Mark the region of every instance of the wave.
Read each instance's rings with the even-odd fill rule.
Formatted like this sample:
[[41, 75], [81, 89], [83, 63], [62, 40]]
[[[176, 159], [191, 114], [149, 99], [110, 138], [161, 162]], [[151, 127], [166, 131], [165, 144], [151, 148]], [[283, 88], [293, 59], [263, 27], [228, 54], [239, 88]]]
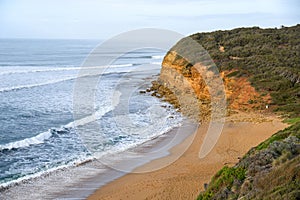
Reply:
[[[91, 156], [82, 156], [77, 159], [67, 164], [62, 165], [46, 170], [42, 171], [32, 174], [21, 177], [14, 180], [8, 181], [9, 182], [0, 183], [0, 194], [2, 189], [3, 190], [4, 190], [17, 184], [40, 177], [51, 174], [52, 173], [59, 170], [63, 170], [73, 166], [79, 166], [81, 165], [92, 161], [95, 160], [95, 157]], [[105, 169], [102, 170], [105, 171]]]
[[101, 118], [103, 116], [107, 113], [111, 111], [119, 104], [120, 100], [121, 92], [117, 91], [114, 94], [113, 98], [113, 102], [111, 106], [107, 106], [98, 110], [93, 114], [80, 119], [74, 121], [69, 123], [70, 124], [65, 125], [64, 127], [68, 128], [72, 128], [80, 126], [82, 126], [89, 123]]
[[146, 56], [130, 56], [122, 57], [122, 59], [163, 59], [164, 57], [165, 56], [159, 55], [152, 55], [154, 56], [148, 55], [144, 55]]
[[159, 62], [152, 62], [149, 64], [157, 65], [161, 65], [163, 63]]
[[22, 148], [27, 147], [31, 145], [41, 144], [45, 142], [47, 140], [54, 135], [61, 134], [69, 133], [71, 128], [74, 128], [78, 126], [82, 126], [89, 123], [101, 118], [104, 115], [112, 110], [118, 105], [120, 100], [121, 92], [117, 91], [116, 91], [114, 95], [113, 100], [114, 100], [112, 106], [108, 106], [96, 111], [95, 113], [89, 116], [74, 121], [62, 126], [61, 128], [52, 128], [45, 132], [43, 132], [33, 137], [24, 139], [19, 141], [17, 141], [2, 145], [0, 145], [0, 151], [4, 150], [8, 150]]
[[77, 77], [73, 77], [69, 78], [61, 79], [58, 80], [50, 81], [42, 83], [34, 84], [33, 84], [18, 86], [3, 88], [0, 88], [0, 93], [3, 92], [15, 91], [18, 90], [30, 88], [39, 87], [41, 86], [53, 84], [66, 81], [75, 79]]
[[[58, 67], [50, 68], [46, 68], [42, 67], [45, 69], [39, 68], [41, 67], [34, 69], [35, 68], [30, 68], [26, 70], [22, 70], [8, 71], [0, 72], [0, 76], [2, 75], [19, 74], [35, 73], [46, 72], [50, 72], [67, 71], [76, 71], [83, 70], [98, 69], [102, 69], [109, 68], [114, 67], [112, 68], [126, 67], [130, 67], [134, 65], [135, 64], [119, 64], [117, 65], [102, 66], [86, 67], [64, 67], [56, 68]], [[20, 66], [16, 66], [14, 67], [18, 67]], [[29, 65], [28, 67], [30, 67]]]
[[155, 55], [150, 57], [153, 59], [163, 59], [165, 57], [161, 55]]
[[17, 141], [2, 145], [0, 145], [0, 151], [3, 150], [9, 150], [14, 149], [27, 147], [31, 145], [39, 144], [44, 143], [44, 141], [48, 139], [52, 136], [52, 133], [49, 129], [49, 131], [41, 133], [33, 137], [24, 139], [19, 141]]
[[[155, 139], [162, 136], [170, 131], [175, 128], [178, 127], [182, 126], [182, 122], [183, 118], [179, 117], [175, 123], [174, 121], [174, 124], [168, 126], [164, 126], [164, 127], [157, 131], [153, 130], [150, 131], [151, 134], [147, 135], [146, 137], [132, 138], [131, 142], [129, 143], [124, 143], [120, 142], [117, 146], [112, 146], [112, 148], [110, 149], [108, 149], [103, 152], [93, 152], [93, 155], [98, 159], [102, 158], [105, 156], [109, 155], [113, 155], [117, 153], [123, 152], [129, 149], [135, 148], [147, 142], [153, 141]], [[120, 135], [118, 136], [117, 137], [117, 142], [119, 142], [118, 140], [123, 138], [127, 138], [129, 136]], [[167, 115], [165, 119], [169, 118], [170, 116], [175, 117], [172, 115]], [[116, 140], [116, 136], [115, 138], [112, 138], [112, 140]]]
[[[92, 73], [84, 73], [83, 71], [83, 74], [79, 76], [79, 75], [66, 78], [55, 80], [44, 82], [42, 83], [32, 84], [17, 86], [2, 88], [0, 88], [0, 93], [12, 91], [14, 91], [31, 88], [37, 87], [54, 84], [67, 81], [74, 80], [78, 78], [88, 77], [93, 76], [104, 74], [120, 73], [129, 72], [131, 71], [129, 69], [127, 70], [106, 72], [101, 71], [101, 73], [96, 73], [92, 71], [90, 72]], [[129, 65], [132, 66], [134, 65]], [[89, 68], [84, 68], [87, 69]], [[98, 68], [93, 68], [96, 69]], [[89, 69], [91, 69], [90, 67]]]

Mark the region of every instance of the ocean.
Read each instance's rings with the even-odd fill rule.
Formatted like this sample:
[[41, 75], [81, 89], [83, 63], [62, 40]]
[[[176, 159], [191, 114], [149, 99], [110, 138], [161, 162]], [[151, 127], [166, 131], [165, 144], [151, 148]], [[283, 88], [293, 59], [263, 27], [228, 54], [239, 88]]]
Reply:
[[[143, 144], [165, 134], [173, 128], [181, 126], [183, 117], [167, 103], [162, 101], [148, 93], [141, 93], [140, 90], [146, 90], [151, 84], [151, 80], [156, 79], [160, 71], [160, 64], [166, 51], [154, 49], [140, 49], [124, 54], [108, 66], [87, 66], [91, 69], [105, 68], [98, 80], [95, 92], [95, 100], [94, 105], [95, 115], [87, 120], [88, 115], [74, 121], [73, 103], [74, 99], [74, 85], [82, 68], [82, 64], [89, 53], [102, 41], [88, 40], [62, 40], [0, 39], [0, 195], [5, 199], [27, 199], [26, 195], [33, 195], [31, 191], [36, 191], [34, 194], [36, 199], [45, 199], [45, 192], [27, 189], [24, 185], [34, 182], [45, 181], [44, 185], [49, 185], [46, 181], [54, 181], [48, 177], [52, 174], [66, 176], [68, 170], [79, 168], [82, 163], [95, 159], [94, 151], [98, 152], [96, 156], [114, 155], [132, 148], [138, 148]], [[94, 74], [84, 76], [87, 81], [96, 78]], [[18, 188], [18, 193], [12, 192], [14, 187], [24, 188], [23, 194]], [[129, 99], [125, 105], [121, 105], [125, 96]], [[114, 49], [107, 53], [108, 56], [118, 49]]]

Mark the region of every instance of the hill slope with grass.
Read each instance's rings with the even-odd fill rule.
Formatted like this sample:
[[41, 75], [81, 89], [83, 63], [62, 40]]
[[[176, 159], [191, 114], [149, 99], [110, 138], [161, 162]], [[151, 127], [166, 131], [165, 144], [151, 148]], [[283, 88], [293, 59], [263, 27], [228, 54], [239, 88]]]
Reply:
[[247, 77], [251, 84], [263, 96], [270, 94], [271, 98], [270, 103], [274, 110], [283, 112], [291, 117], [295, 117], [300, 115], [300, 31], [300, 24], [292, 27], [283, 27], [279, 29], [261, 29], [257, 27], [249, 28], [240, 28], [227, 31], [218, 31], [210, 33], [199, 33], [189, 36], [193, 39], [201, 44], [209, 53], [220, 71], [234, 71], [227, 76], [242, 77]]
[[[181, 40], [167, 53], [163, 60], [161, 73], [158, 81], [153, 84], [154, 95], [163, 98], [172, 103], [177, 107], [189, 107], [189, 105], [180, 105], [176, 99], [183, 97], [188, 94], [195, 93], [201, 112], [200, 121], [207, 118], [211, 113], [211, 96], [207, 83], [207, 79], [213, 76], [221, 77], [224, 84], [228, 111], [229, 115], [232, 110], [252, 111], [256, 110], [263, 111], [268, 107], [268, 111], [274, 111], [288, 118], [296, 118], [300, 116], [300, 34], [300, 24], [292, 27], [283, 27], [279, 29], [261, 29], [257, 27], [249, 28], [240, 28], [227, 31], [217, 31], [209, 33], [197, 33]], [[192, 44], [191, 39], [202, 46], [207, 51], [199, 53], [200, 50]], [[179, 88], [180, 91], [173, 94], [170, 88]], [[189, 58], [182, 56], [187, 54]], [[186, 115], [190, 115], [189, 110]]]
[[296, 123], [288, 128], [278, 132], [268, 139], [256, 147], [252, 148], [234, 167], [224, 167], [213, 177], [206, 190], [199, 195], [198, 200], [219, 199], [269, 199], [276, 200], [287, 199], [291, 200], [300, 198], [300, 123]]
[[[163, 61], [161, 74], [159, 80], [153, 84], [151, 90], [155, 90], [153, 94], [170, 102], [177, 107], [183, 106], [176, 100], [179, 94], [174, 94], [167, 87], [170, 82], [177, 87], [182, 87], [182, 92], [178, 92], [184, 95], [191, 93], [189, 89], [196, 93], [202, 112], [206, 115], [210, 115], [210, 96], [205, 82], [201, 77], [196, 65], [205, 66], [205, 70], [209, 71], [212, 65], [216, 66], [224, 83], [229, 115], [232, 110], [268, 112], [272, 111], [283, 116], [286, 122], [292, 125], [288, 128], [276, 133], [270, 138], [251, 150], [233, 167], [226, 166], [215, 175], [204, 191], [199, 195], [198, 199], [300, 199], [300, 74], [300, 25], [295, 26], [270, 29], [262, 29], [257, 27], [249, 28], [241, 28], [225, 31], [218, 31], [207, 33], [198, 33], [182, 39], [167, 53]], [[205, 61], [194, 62], [195, 49], [186, 45], [187, 39], [192, 39], [202, 45], [210, 56], [214, 64]], [[184, 79], [190, 84], [190, 89], [181, 86], [185, 84]], [[188, 59], [177, 52], [193, 56]], [[189, 107], [198, 106], [198, 104], [193, 104]]]
[[279, 29], [242, 28], [229, 31], [219, 31], [211, 33], [201, 33], [190, 36], [205, 47], [209, 52], [212, 58], [220, 71], [233, 70], [228, 76], [239, 77], [247, 77], [251, 84], [261, 96], [270, 95], [270, 104], [275, 112], [278, 112], [288, 118], [286, 122], [293, 124], [288, 128], [275, 134], [270, 138], [251, 150], [233, 167], [225, 167], [218, 172], [212, 179], [205, 192], [199, 195], [198, 199], [300, 199], [300, 117], [300, 31], [300, 25], [292, 27], [283, 27]]

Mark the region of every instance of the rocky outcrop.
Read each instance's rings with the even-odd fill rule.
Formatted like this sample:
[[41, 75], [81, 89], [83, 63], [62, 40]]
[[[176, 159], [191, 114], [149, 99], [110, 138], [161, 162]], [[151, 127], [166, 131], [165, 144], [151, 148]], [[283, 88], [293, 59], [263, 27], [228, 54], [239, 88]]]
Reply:
[[[269, 111], [274, 110], [283, 113], [292, 117], [299, 117], [300, 109], [300, 98], [299, 90], [300, 86], [299, 61], [299, 36], [300, 24], [296, 26], [270, 29], [262, 29], [258, 27], [248, 28], [240, 28], [224, 31], [217, 31], [206, 33], [197, 33], [182, 39], [173, 47], [172, 47], [163, 60], [161, 77], [159, 82], [168, 84], [172, 80], [178, 87], [182, 87], [182, 91], [187, 91], [194, 94], [199, 100], [201, 105], [204, 104], [211, 110], [214, 106], [210, 103], [213, 102], [210, 87], [207, 83], [205, 75], [212, 76], [218, 75], [224, 83], [226, 98], [229, 111], [237, 109], [240, 110], [265, 110], [267, 106]], [[203, 48], [199, 47], [201, 44]]]
[[[246, 77], [235, 77], [234, 75], [238, 70], [228, 70], [220, 72], [216, 70], [211, 70], [211, 65], [206, 66], [200, 61], [193, 64], [179, 54], [174, 50], [170, 50], [166, 55], [162, 63], [162, 69], [158, 81], [154, 82], [151, 91], [155, 91], [153, 95], [160, 97], [173, 104], [176, 108], [180, 108], [184, 115], [196, 117], [201, 121], [209, 120], [212, 111], [212, 107], [217, 110], [227, 109], [227, 115], [233, 110], [251, 111], [255, 109], [264, 110], [266, 105], [270, 103], [270, 95], [261, 96], [249, 82]], [[221, 106], [217, 105], [222, 98], [226, 101], [225, 108], [221, 108]]]

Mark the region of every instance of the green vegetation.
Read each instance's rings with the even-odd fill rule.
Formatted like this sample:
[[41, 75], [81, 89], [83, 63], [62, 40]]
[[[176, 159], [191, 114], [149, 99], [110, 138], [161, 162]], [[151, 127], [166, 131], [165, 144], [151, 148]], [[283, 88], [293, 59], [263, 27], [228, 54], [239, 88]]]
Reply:
[[296, 118], [285, 119], [284, 122], [290, 124], [294, 124], [298, 122], [300, 122], [300, 117]]
[[223, 167], [212, 179], [205, 191], [199, 194], [197, 200], [222, 199], [300, 199], [300, 121], [289, 127], [276, 133], [270, 138], [256, 147], [252, 149], [233, 167]]
[[256, 193], [254, 199], [270, 199], [274, 200], [279, 199], [277, 200], [285, 199], [294, 200], [299, 199], [300, 195], [300, 164], [299, 166], [300, 160], [300, 156], [291, 159], [287, 158], [287, 161], [277, 166], [268, 174], [261, 177], [257, 179], [257, 187], [262, 191]]
[[[229, 70], [236, 70], [228, 76], [240, 77], [244, 76], [248, 77], [252, 85], [260, 92], [265, 94], [269, 93], [272, 98], [272, 107], [276, 111], [284, 113], [289, 117], [300, 117], [300, 39], [299, 35], [300, 31], [300, 24], [292, 27], [286, 27], [270, 29], [262, 29], [257, 27], [249, 28], [241, 28], [225, 31], [217, 31], [209, 33], [199, 33], [189, 36], [203, 46], [207, 51], [220, 71]], [[201, 59], [204, 65], [208, 57], [203, 52], [199, 53], [195, 52], [194, 45], [189, 46], [189, 42], [185, 37], [175, 45], [172, 49], [184, 55], [189, 55], [192, 65], [194, 61]], [[189, 67], [186, 67], [184, 73], [188, 75]], [[224, 47], [224, 51], [220, 50], [220, 47]], [[203, 59], [198, 57], [203, 54]]]
[[211, 182], [208, 188], [205, 193], [199, 195], [197, 199], [200, 200], [205, 200], [209, 199], [214, 196], [215, 193], [221, 188], [225, 187], [230, 190], [235, 180], [243, 181], [245, 178], [245, 169], [244, 169], [240, 167], [234, 168], [235, 167], [232, 168], [225, 166], [213, 177]]
[[[281, 113], [288, 119], [283, 121], [292, 125], [283, 130], [276, 133], [268, 139], [252, 149], [233, 167], [224, 167], [214, 176], [205, 191], [198, 196], [198, 200], [213, 199], [300, 199], [300, 89], [300, 24], [292, 27], [283, 27], [279, 29], [261, 29], [257, 27], [249, 28], [240, 28], [228, 31], [217, 31], [210, 33], [199, 33], [189, 36], [202, 45], [209, 53], [211, 57], [220, 71], [228, 70], [232, 70], [228, 77], [248, 77], [252, 85], [264, 96], [270, 94], [272, 98], [271, 110]], [[193, 52], [193, 49], [183, 48], [180, 41], [173, 48], [175, 51], [182, 48], [184, 53]], [[255, 100], [249, 99], [249, 104], [255, 103]]]
[[300, 123], [296, 123], [296, 124], [276, 133], [266, 140], [260, 144], [256, 147], [257, 150], [261, 150], [267, 148], [269, 145], [275, 141], [280, 141], [284, 139], [285, 139], [290, 136], [295, 136], [300, 139]]

